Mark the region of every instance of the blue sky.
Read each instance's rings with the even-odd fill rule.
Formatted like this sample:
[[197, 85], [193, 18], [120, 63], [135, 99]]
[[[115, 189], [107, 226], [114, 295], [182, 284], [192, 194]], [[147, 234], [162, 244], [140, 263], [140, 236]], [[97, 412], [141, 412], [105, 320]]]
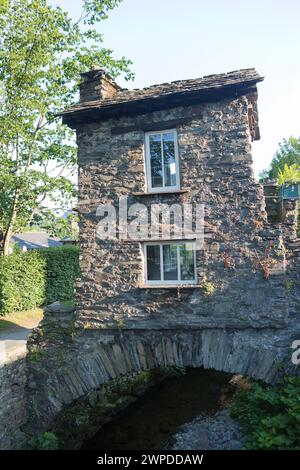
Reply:
[[[126, 83], [120, 78], [119, 83], [128, 88], [139, 88], [153, 84], [182, 79], [194, 78], [213, 73], [220, 73], [247, 67], [255, 67], [266, 80], [258, 85], [261, 140], [253, 144], [254, 169], [256, 174], [269, 164], [280, 140], [291, 135], [300, 136], [299, 111], [300, 107], [300, 0], [143, 0], [142, 0], [123, 0], [120, 6], [111, 12], [109, 19], [96, 26], [104, 36], [104, 46], [112, 48], [116, 58], [124, 56], [133, 60], [132, 68], [136, 76], [135, 82]], [[76, 18], [79, 16], [81, 0], [51, 0], [52, 4], [60, 5]]]

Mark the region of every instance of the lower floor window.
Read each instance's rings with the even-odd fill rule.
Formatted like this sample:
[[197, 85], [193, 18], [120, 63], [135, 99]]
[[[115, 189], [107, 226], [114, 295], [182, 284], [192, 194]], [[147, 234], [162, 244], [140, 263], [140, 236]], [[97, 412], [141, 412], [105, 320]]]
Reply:
[[195, 242], [168, 242], [156, 243], [146, 243], [144, 246], [144, 257], [145, 263], [144, 267], [145, 271], [145, 283], [150, 284], [192, 284], [196, 283], [196, 259]]

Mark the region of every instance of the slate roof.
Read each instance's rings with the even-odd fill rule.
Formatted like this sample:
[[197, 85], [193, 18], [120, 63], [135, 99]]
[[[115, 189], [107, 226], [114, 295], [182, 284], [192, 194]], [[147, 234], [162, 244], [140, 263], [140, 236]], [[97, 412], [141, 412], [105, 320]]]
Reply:
[[81, 102], [72, 106], [61, 113], [66, 123], [70, 124], [72, 119], [76, 119], [75, 115], [86, 115], [90, 112], [96, 113], [98, 118], [105, 118], [109, 117], [115, 113], [135, 111], [151, 111], [154, 102], [165, 102], [165, 108], [168, 104], [179, 105], [183, 100], [194, 99], [198, 98], [203, 100], [210, 99], [218, 99], [230, 95], [248, 91], [256, 85], [256, 83], [262, 81], [263, 77], [258, 74], [254, 68], [248, 68], [225, 73], [205, 76], [201, 78], [185, 80], [180, 80], [169, 83], [163, 83], [140, 89], [129, 90], [125, 89], [119, 90], [114, 97], [86, 102]]
[[51, 237], [45, 232], [28, 232], [16, 234], [12, 237], [12, 241], [17, 244], [22, 248], [26, 246], [27, 250], [33, 249], [37, 249], [51, 247], [62, 246], [62, 243], [57, 239]]

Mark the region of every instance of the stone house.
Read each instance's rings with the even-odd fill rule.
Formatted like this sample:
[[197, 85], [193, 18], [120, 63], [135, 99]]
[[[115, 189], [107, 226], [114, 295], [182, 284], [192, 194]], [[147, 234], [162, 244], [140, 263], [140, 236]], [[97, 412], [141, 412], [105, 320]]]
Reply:
[[[79, 178], [80, 257], [81, 277], [78, 281], [76, 308], [54, 304], [46, 310], [44, 320], [29, 338], [27, 360], [28, 432], [33, 434], [58, 427], [58, 421], [80, 402], [83, 409], [89, 409], [104, 385], [120, 375], [130, 376], [143, 370], [169, 365], [211, 368], [227, 372], [245, 374], [271, 383], [282, 369], [295, 372], [291, 359], [291, 346], [294, 339], [299, 339], [299, 291], [300, 241], [296, 236], [296, 201], [286, 200], [279, 204], [274, 187], [268, 187], [265, 198], [263, 186], [253, 178], [251, 142], [259, 137], [256, 84], [263, 79], [252, 69], [152, 86], [141, 90], [122, 90], [101, 68], [82, 74], [80, 102], [63, 113], [63, 121], [77, 131]], [[178, 222], [170, 208], [171, 234], [163, 230], [168, 226], [163, 211], [154, 225], [156, 238], [146, 237], [154, 226], [147, 218], [139, 237], [124, 237], [136, 221], [138, 210], [149, 215], [153, 206], [162, 204], [165, 209], [186, 204], [202, 208], [200, 232], [204, 234], [204, 243], [199, 246], [197, 229], [174, 235]], [[111, 237], [105, 237], [99, 228], [104, 219], [114, 213], [118, 220], [126, 200], [128, 219], [116, 225], [113, 216], [105, 228]]]
[[[265, 243], [258, 234], [267, 220], [262, 187], [254, 179], [252, 169], [251, 142], [260, 138], [257, 108], [257, 85], [262, 79], [253, 68], [191, 80], [178, 81], [130, 91], [121, 89], [102, 69], [95, 69], [83, 74], [80, 90], [80, 102], [62, 114], [64, 122], [76, 129], [78, 146], [81, 259], [82, 278], [77, 287], [78, 322], [99, 327], [112, 327], [121, 322], [127, 328], [169, 327], [173, 325], [241, 325], [273, 322], [276, 315], [282, 317], [284, 308], [274, 314], [274, 307], [264, 292], [269, 286], [258, 287], [262, 278], [252, 273], [255, 253]], [[160, 236], [148, 242], [147, 236], [138, 240], [104, 240], [97, 236], [98, 218], [95, 211], [100, 204], [113, 203], [115, 207], [120, 205], [120, 196], [127, 196], [127, 206], [138, 203], [150, 210], [153, 204], [198, 204], [204, 207], [205, 246], [198, 250], [192, 237], [172, 239]]]

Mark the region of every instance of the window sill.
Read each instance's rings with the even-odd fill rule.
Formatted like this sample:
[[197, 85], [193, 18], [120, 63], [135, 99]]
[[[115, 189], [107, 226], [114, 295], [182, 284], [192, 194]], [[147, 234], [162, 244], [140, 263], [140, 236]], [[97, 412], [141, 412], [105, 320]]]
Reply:
[[180, 189], [182, 190], [177, 189], [164, 191], [142, 192], [135, 192], [131, 194], [134, 196], [147, 196], [160, 195], [164, 195], [181, 194], [186, 193], [190, 191], [191, 190], [187, 188], [185, 189]]
[[188, 289], [201, 288], [202, 286], [198, 284], [182, 284], [184, 285], [178, 284], [173, 284], [149, 285], [143, 284], [138, 286], [141, 289]]

